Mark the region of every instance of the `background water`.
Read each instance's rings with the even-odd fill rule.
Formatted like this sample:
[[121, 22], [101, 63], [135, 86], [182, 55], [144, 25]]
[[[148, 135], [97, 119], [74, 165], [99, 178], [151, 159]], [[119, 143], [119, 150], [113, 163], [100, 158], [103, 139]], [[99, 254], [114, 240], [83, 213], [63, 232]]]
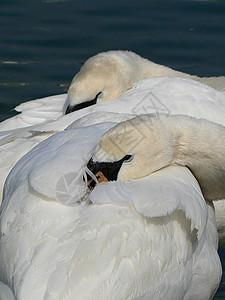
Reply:
[[[225, 40], [225, 1], [199, 1], [159, 0], [155, 1], [145, 0], [84, 0], [80, 1], [40, 0], [0, 0], [0, 121], [5, 119], [15, 114], [12, 110], [18, 104], [28, 100], [66, 92], [71, 79], [86, 59], [99, 52], [116, 49], [131, 50], [155, 62], [169, 66], [182, 71], [203, 76], [224, 75], [225, 62], [224, 58]], [[220, 288], [214, 299], [225, 299], [225, 279], [223, 278]], [[220, 248], [220, 255], [225, 271], [225, 248]]]

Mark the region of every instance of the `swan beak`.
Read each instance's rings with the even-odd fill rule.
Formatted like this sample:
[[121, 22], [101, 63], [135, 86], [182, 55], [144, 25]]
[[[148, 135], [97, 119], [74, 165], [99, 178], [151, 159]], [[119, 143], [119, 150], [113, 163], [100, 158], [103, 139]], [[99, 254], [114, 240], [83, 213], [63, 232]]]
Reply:
[[[98, 171], [95, 175], [98, 181], [98, 183], [104, 182], [108, 182], [108, 180], [101, 171]], [[94, 179], [91, 178], [91, 179], [87, 181], [87, 184], [89, 189], [93, 189], [95, 187], [96, 183], [94, 180]]]
[[65, 114], [68, 114], [75, 111], [91, 106], [97, 103], [97, 95], [96, 98], [92, 100], [83, 102], [73, 106], [69, 105], [66, 110]]
[[[94, 162], [92, 158], [88, 161], [87, 167], [96, 177], [99, 183], [103, 181], [107, 182], [109, 181], [113, 181], [117, 180], [118, 174], [122, 165], [125, 161], [129, 161], [134, 157], [131, 155], [125, 155], [124, 157], [117, 161], [111, 162], [101, 162], [95, 161]], [[88, 175], [88, 179], [87, 184], [90, 189], [94, 188], [96, 184], [95, 180]]]

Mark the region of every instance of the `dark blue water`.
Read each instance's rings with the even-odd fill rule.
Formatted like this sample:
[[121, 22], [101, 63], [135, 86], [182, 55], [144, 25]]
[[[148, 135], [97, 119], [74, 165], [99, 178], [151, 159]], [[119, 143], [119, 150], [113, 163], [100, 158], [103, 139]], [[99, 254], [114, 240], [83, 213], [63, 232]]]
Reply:
[[[225, 1], [178, 1], [171, 0], [165, 1], [135, 0], [101, 0], [64, 1], [38, 0], [0, 0], [0, 121], [15, 114], [11, 109], [18, 104], [28, 100], [66, 92], [69, 83], [84, 61], [89, 57], [99, 52], [115, 49], [122, 49], [131, 50], [158, 63], [172, 67], [182, 71], [203, 76], [224, 75], [225, 63], [224, 57], [225, 41]], [[223, 281], [215, 299], [225, 299], [225, 278]], [[223, 262], [225, 265], [225, 247], [219, 251]]]

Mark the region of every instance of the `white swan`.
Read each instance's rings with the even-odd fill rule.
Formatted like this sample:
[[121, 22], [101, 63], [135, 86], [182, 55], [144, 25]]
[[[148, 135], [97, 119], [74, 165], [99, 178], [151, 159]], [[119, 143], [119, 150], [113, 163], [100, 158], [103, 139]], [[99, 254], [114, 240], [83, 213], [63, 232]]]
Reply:
[[201, 82], [217, 89], [225, 93], [225, 76], [215, 77], [203, 77], [203, 78], [174, 70], [165, 66], [154, 63], [130, 51], [109, 51], [107, 52], [100, 53], [88, 59], [82, 67], [80, 71], [75, 76], [72, 81], [68, 91], [68, 97], [69, 105], [66, 112], [69, 113], [76, 110], [95, 104], [97, 101], [100, 102], [119, 97], [132, 87], [135, 82], [148, 78], [155, 77], [181, 77], [195, 80]]
[[175, 116], [161, 115], [153, 115], [140, 115], [127, 121], [122, 122], [107, 132], [101, 139], [88, 166], [95, 175], [97, 171], [107, 172], [106, 179], [114, 180], [119, 179], [125, 180], [141, 178], [146, 176], [169, 165], [174, 165], [187, 166], [197, 179], [206, 200], [225, 199], [225, 127], [202, 119], [197, 119], [182, 115]]
[[[90, 195], [83, 179], [86, 164], [102, 135], [116, 124], [115, 122], [101, 123], [102, 114], [95, 113], [90, 121], [85, 117], [65, 131], [58, 133], [41, 143], [22, 158], [13, 169], [7, 179], [1, 211], [0, 228], [0, 281], [5, 284], [0, 292], [14, 295], [17, 300], [38, 299], [117, 300], [178, 299], [211, 299], [219, 285], [221, 274], [221, 266], [217, 251], [217, 236], [214, 210], [209, 202], [205, 202], [197, 182], [188, 169], [181, 167], [169, 167], [144, 178], [127, 182], [118, 181], [99, 184]], [[108, 120], [121, 120], [131, 117], [126, 115], [117, 116], [116, 114], [104, 112]], [[89, 205], [89, 199], [94, 203]]]
[[[102, 120], [104, 120], [105, 112], [118, 112], [131, 114], [132, 116], [145, 113], [154, 113], [183, 114], [199, 118], [204, 118], [210, 121], [225, 125], [225, 99], [224, 95], [214, 89], [197, 82], [188, 79], [178, 78], [168, 78], [150, 78], [135, 84], [132, 89], [119, 98], [82, 109], [67, 115], [63, 117], [63, 112], [66, 101], [66, 95], [55, 96], [29, 102], [20, 106], [21, 114], [17, 116], [5, 121], [0, 124], [0, 158], [0, 170], [1, 174], [0, 179], [0, 190], [2, 190], [6, 177], [17, 161], [33, 147], [54, 133], [63, 130], [75, 120], [94, 112], [103, 112]], [[224, 235], [225, 229], [223, 202], [216, 201], [215, 204], [217, 219], [217, 224], [219, 229], [220, 245], [223, 245], [225, 241]]]

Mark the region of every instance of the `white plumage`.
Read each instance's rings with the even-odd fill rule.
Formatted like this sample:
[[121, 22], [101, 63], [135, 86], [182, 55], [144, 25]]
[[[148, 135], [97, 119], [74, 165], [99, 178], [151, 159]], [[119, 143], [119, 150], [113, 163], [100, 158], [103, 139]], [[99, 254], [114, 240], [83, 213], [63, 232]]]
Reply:
[[[17, 161], [34, 146], [54, 133], [63, 130], [75, 120], [94, 112], [108, 111], [117, 113], [119, 108], [120, 113], [132, 114], [132, 116], [145, 113], [155, 113], [184, 114], [199, 118], [205, 118], [210, 121], [225, 125], [224, 117], [225, 113], [225, 98], [223, 94], [214, 89], [201, 84], [194, 81], [181, 78], [151, 78], [140, 82], [134, 85], [132, 89], [119, 98], [104, 102], [97, 105], [85, 108], [68, 115], [63, 115], [63, 108], [66, 104], [66, 95], [61, 95], [28, 102], [19, 107], [22, 113], [0, 124], [0, 151], [1, 155], [0, 166], [1, 173], [0, 186], [2, 190], [5, 179], [9, 172]], [[129, 99], [129, 106], [126, 104]]]
[[[0, 290], [1, 297], [11, 297], [13, 292], [17, 300], [36, 299], [150, 299], [210, 299], [218, 286], [221, 274], [221, 267], [217, 253], [217, 238], [214, 211], [210, 204], [205, 203], [195, 179], [187, 169], [179, 167], [169, 168], [154, 174], [140, 181], [124, 183], [112, 181], [105, 189], [105, 184], [101, 184], [90, 194], [94, 205], [89, 205], [89, 195], [82, 177], [84, 169], [93, 149], [104, 132], [117, 123], [130, 118], [137, 114], [152, 113], [184, 114], [199, 118], [203, 118], [224, 125], [225, 97], [221, 92], [192, 80], [180, 78], [151, 78], [140, 82], [118, 99], [111, 100], [64, 116], [64, 112], [68, 103], [65, 95], [54, 96], [25, 103], [17, 108], [23, 113], [0, 124], [1, 165], [0, 189], [3, 186], [6, 176], [18, 160], [32, 148], [54, 133], [61, 131], [35, 148], [20, 160], [9, 176], [5, 187], [0, 224], [1, 235], [0, 244], [0, 280], [6, 284], [1, 283]], [[221, 244], [224, 240], [224, 218], [218, 208], [218, 226], [220, 230]], [[142, 197], [135, 197], [142, 189]], [[62, 131], [69, 126], [68, 130]]]
[[193, 299], [197, 293], [199, 299], [210, 299], [218, 286], [221, 274], [221, 267], [217, 251], [217, 237], [214, 211], [210, 205], [205, 203], [196, 180], [186, 168], [171, 167], [140, 180], [123, 183], [119, 181], [98, 185], [91, 194], [92, 205], [88, 204], [89, 195], [82, 177], [85, 166], [94, 147], [104, 132], [115, 124], [113, 123], [102, 123], [95, 125], [68, 130], [57, 134], [43, 142], [21, 159], [12, 171], [6, 182], [4, 200], [2, 206], [0, 252], [0, 279], [10, 287], [17, 299], [45, 299]]
[[[132, 89], [119, 98], [94, 105], [72, 113], [68, 115], [63, 115], [63, 109], [67, 104], [66, 95], [59, 95], [29, 102], [23, 104], [24, 110], [20, 109], [22, 113], [0, 124], [0, 145], [1, 143], [0, 152], [1, 155], [0, 166], [1, 175], [0, 180], [0, 189], [2, 190], [5, 179], [9, 172], [17, 161], [32, 148], [43, 140], [55, 133], [63, 130], [71, 124], [75, 120], [94, 112], [113, 112], [117, 113], [119, 107], [120, 113], [130, 114], [132, 116], [145, 113], [156, 113], [183, 114], [199, 118], [205, 118], [210, 121], [225, 125], [225, 99], [224, 95], [214, 89], [194, 81], [188, 79], [178, 78], [151, 78], [136, 83]], [[223, 208], [223, 202], [216, 201], [215, 204], [217, 219], [217, 225], [219, 229], [220, 245], [224, 244], [224, 238], [225, 226]], [[104, 121], [106, 114], [102, 113], [100, 121]], [[92, 118], [86, 117], [89, 119], [88, 124], [92, 124]], [[32, 118], [35, 125], [31, 127], [26, 127], [31, 125]], [[56, 118], [55, 111], [57, 111], [58, 116], [62, 116]], [[53, 106], [56, 100], [56, 107]], [[35, 104], [35, 110], [32, 108]]]
[[96, 100], [100, 102], [119, 97], [125, 92], [131, 88], [135, 82], [148, 78], [157, 77], [181, 77], [191, 79], [205, 84], [225, 93], [225, 76], [215, 77], [200, 77], [177, 71], [162, 65], [157, 64], [142, 57], [130, 51], [109, 51], [107, 52], [100, 53], [88, 59], [77, 74], [75, 76], [72, 81], [68, 91], [69, 111], [79, 107], [86, 102]]

